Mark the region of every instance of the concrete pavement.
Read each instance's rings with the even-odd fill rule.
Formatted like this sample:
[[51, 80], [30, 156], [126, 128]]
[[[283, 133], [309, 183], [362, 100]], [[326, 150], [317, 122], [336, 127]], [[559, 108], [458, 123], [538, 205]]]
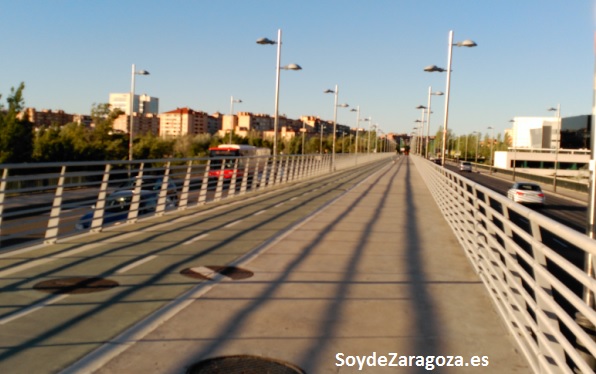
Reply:
[[278, 240], [262, 248], [243, 268], [255, 272], [252, 277], [239, 280], [222, 280], [194, 297], [194, 301], [168, 320], [154, 322], [150, 333], [126, 340], [127, 350], [105, 362], [98, 361], [99, 373], [184, 373], [193, 364], [208, 358], [237, 355], [248, 355], [286, 362], [308, 373], [405, 373], [433, 371], [443, 373], [526, 373], [531, 371], [494, 307], [420, 176], [407, 156], [367, 179], [318, 212], [294, 227]]

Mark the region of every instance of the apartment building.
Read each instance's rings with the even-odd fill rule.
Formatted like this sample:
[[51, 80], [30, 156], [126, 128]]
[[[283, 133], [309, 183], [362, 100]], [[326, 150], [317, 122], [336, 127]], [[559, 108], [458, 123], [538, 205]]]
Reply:
[[63, 110], [49, 110], [45, 109], [38, 111], [34, 108], [26, 108], [25, 110], [18, 114], [17, 118], [21, 119], [26, 118], [37, 127], [55, 125], [61, 126], [69, 123], [74, 122], [74, 115], [65, 113]]
[[[156, 114], [145, 114], [133, 113], [133, 134], [135, 135], [152, 134], [156, 136], [159, 135], [160, 127], [160, 117]], [[122, 114], [114, 120], [113, 128], [114, 132], [129, 133], [130, 120], [130, 116], [126, 114]]]
[[160, 123], [159, 135], [162, 137], [175, 137], [189, 134], [194, 135], [208, 133], [209, 125], [209, 115], [205, 112], [193, 110], [187, 107], [183, 108], [179, 108], [159, 115]]

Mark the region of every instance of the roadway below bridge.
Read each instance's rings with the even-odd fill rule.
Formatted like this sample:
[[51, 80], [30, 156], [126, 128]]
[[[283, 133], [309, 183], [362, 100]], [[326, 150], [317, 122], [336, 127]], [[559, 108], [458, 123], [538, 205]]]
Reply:
[[[587, 205], [588, 195], [577, 191], [573, 191], [558, 187], [556, 193], [552, 191], [552, 185], [547, 185], [539, 182], [547, 199], [543, 207], [530, 207], [537, 210], [542, 214], [575, 230], [584, 233], [586, 232], [587, 222]], [[487, 170], [481, 170], [475, 169], [471, 172], [460, 172], [457, 164], [447, 162], [446, 168], [454, 172], [457, 172], [471, 180], [503, 195], [507, 197], [507, 192], [514, 183], [511, 176], [500, 174], [496, 171], [491, 173]], [[524, 179], [518, 177], [516, 181], [523, 181]]]
[[[431, 367], [443, 373], [522, 373], [531, 372], [457, 241], [413, 163], [405, 156], [393, 162], [387, 160], [260, 194], [235, 198], [222, 203], [169, 213], [131, 225], [116, 226], [101, 232], [70, 237], [51, 245], [25, 248], [0, 255], [0, 341], [0, 372], [71, 373], [183, 373], [200, 361], [223, 357], [217, 364], [234, 366], [279, 365], [309, 373], [366, 372], [426, 372]], [[413, 367], [391, 367], [405, 364]]]

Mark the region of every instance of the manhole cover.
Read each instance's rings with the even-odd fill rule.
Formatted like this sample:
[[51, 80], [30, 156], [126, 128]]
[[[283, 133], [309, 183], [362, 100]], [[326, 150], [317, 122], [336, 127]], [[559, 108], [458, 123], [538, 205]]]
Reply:
[[33, 288], [39, 291], [54, 294], [78, 294], [98, 292], [105, 291], [118, 286], [117, 282], [108, 279], [93, 277], [95, 278], [79, 277], [73, 277], [69, 278], [62, 278], [43, 281], [35, 284]]
[[208, 359], [197, 363], [193, 365], [187, 370], [186, 374], [261, 374], [265, 373], [270, 374], [295, 374], [297, 373], [304, 374], [305, 372], [297, 366], [281, 361], [263, 357], [244, 355], [239, 355], [235, 356], [225, 356]]
[[181, 271], [181, 274], [192, 278], [206, 280], [212, 280], [218, 274], [225, 276], [233, 280], [239, 280], [248, 278], [252, 277], [254, 273], [248, 270], [236, 267], [224, 266], [201, 266], [199, 267], [187, 268]]

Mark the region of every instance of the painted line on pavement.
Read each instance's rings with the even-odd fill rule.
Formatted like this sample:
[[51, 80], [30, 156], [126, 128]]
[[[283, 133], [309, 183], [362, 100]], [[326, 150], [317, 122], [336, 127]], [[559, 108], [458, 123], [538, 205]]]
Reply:
[[152, 255], [147, 257], [146, 257], [132, 263], [116, 271], [116, 274], [122, 274], [130, 270], [143, 264], [153, 260], [159, 256], [156, 255]]

